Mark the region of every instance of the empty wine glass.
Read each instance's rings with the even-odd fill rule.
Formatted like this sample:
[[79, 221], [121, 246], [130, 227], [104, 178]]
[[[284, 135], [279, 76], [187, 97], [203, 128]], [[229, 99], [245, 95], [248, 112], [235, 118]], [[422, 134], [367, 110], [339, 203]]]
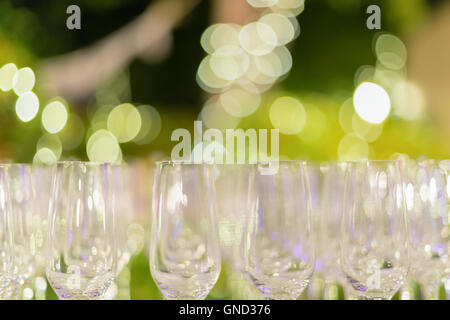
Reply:
[[327, 162], [320, 165], [321, 182], [320, 187], [320, 199], [317, 210], [316, 234], [317, 242], [317, 256], [316, 272], [322, 276], [323, 280], [323, 299], [337, 299], [338, 283], [345, 284], [339, 263], [340, 256], [339, 251], [339, 240], [341, 230], [342, 206], [344, 179], [344, 171], [340, 163], [334, 162]]
[[40, 219], [38, 203], [39, 199], [33, 184], [33, 166], [25, 164], [9, 164], [9, 190], [11, 194], [11, 209], [13, 210], [12, 221], [14, 235], [15, 259], [16, 263], [15, 272], [15, 298], [22, 298], [22, 290], [32, 287], [32, 280], [36, 271], [36, 259], [40, 243], [38, 234]]
[[157, 167], [157, 172], [155, 176], [153, 209], [150, 245], [150, 271], [157, 285], [167, 299], [205, 299], [217, 280], [221, 269], [221, 259], [218, 232], [216, 210], [213, 167], [206, 164], [196, 164], [176, 162], [158, 162]]
[[427, 160], [419, 163], [410, 162], [408, 168], [408, 178], [406, 182], [406, 191], [407, 206], [409, 215], [412, 267], [413, 276], [422, 286], [423, 295], [426, 300], [437, 300], [439, 296], [439, 290], [442, 283], [450, 274], [450, 225], [448, 213], [450, 194], [450, 167], [448, 161]]
[[406, 216], [404, 189], [401, 165], [400, 161], [365, 161], [361, 162], [347, 163], [343, 204], [341, 238], [340, 242], [341, 252], [341, 266], [349, 283], [360, 299], [375, 299], [380, 300], [390, 299], [403, 284], [408, 274], [409, 268], [408, 245], [408, 230]]
[[46, 274], [50, 284], [61, 299], [101, 299], [115, 277], [117, 264], [116, 223], [112, 206], [114, 194], [114, 190], [111, 186], [111, 173], [112, 165], [86, 162], [62, 162], [57, 164], [56, 173], [52, 188], [52, 194], [49, 211], [49, 231], [48, 235], [49, 253]]
[[11, 205], [10, 194], [8, 184], [8, 167], [0, 164], [0, 299], [6, 299], [10, 298], [11, 292], [11, 284], [14, 278], [14, 268], [15, 264], [14, 262], [13, 229], [11, 221]]
[[[46, 255], [46, 251], [47, 247], [46, 240], [48, 229], [48, 211], [50, 199], [51, 187], [51, 183], [55, 166], [39, 165], [32, 165], [32, 184], [33, 192], [36, 197], [36, 213], [34, 216], [35, 221], [34, 223], [35, 247], [36, 251], [34, 263], [35, 263], [35, 268], [33, 283], [33, 295], [36, 300], [46, 300], [47, 282], [45, 274], [47, 258]], [[25, 288], [24, 291], [27, 290], [26, 297], [31, 299], [29, 289]]]
[[254, 166], [248, 165], [216, 165], [216, 175], [215, 184], [217, 197], [217, 201], [219, 224], [219, 232], [221, 244], [221, 251], [223, 259], [229, 263], [237, 271], [243, 271], [244, 266], [242, 259], [242, 243], [244, 232], [246, 218], [252, 209], [253, 202], [254, 180]]
[[259, 164], [255, 174], [255, 195], [254, 208], [248, 218], [244, 247], [246, 271], [253, 282], [266, 299], [297, 299], [307, 286], [314, 270], [315, 259], [314, 250], [314, 241], [311, 223], [311, 205], [309, 185], [305, 162], [299, 161], [280, 161], [277, 172], [268, 175], [263, 165]]

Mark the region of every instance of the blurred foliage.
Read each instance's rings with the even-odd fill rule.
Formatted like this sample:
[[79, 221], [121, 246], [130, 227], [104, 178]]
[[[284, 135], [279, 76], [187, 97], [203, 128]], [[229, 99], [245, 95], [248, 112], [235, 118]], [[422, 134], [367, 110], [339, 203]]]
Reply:
[[[345, 134], [336, 120], [338, 109], [343, 102], [352, 95], [354, 88], [354, 74], [361, 65], [375, 65], [376, 59], [372, 50], [373, 37], [377, 33], [365, 27], [367, 5], [380, 4], [383, 15], [383, 30], [399, 35], [408, 34], [420, 24], [430, 8], [426, 0], [379, 1], [355, 0], [315, 0], [306, 2], [306, 9], [298, 18], [301, 28], [301, 36], [290, 46], [294, 63], [290, 74], [271, 91], [263, 96], [263, 104], [255, 114], [243, 119], [239, 126], [243, 128], [271, 128], [268, 118], [268, 107], [275, 98], [283, 94], [299, 97], [302, 102], [309, 99], [310, 103], [325, 113], [327, 120], [325, 131], [319, 140], [305, 141], [296, 136], [280, 136], [281, 154], [292, 158], [299, 157], [315, 160], [336, 159], [338, 142]], [[82, 7], [82, 31], [70, 31], [65, 28], [66, 10], [71, 1], [5, 1], [0, 1], [0, 65], [13, 61], [18, 66], [38, 67], [42, 59], [72, 51], [100, 40], [138, 16], [152, 1], [97, 0], [76, 2]], [[205, 97], [195, 81], [196, 70], [203, 56], [199, 41], [201, 35], [210, 23], [211, 1], [204, 0], [173, 33], [173, 49], [165, 60], [157, 64], [149, 64], [139, 59], [133, 61], [125, 75], [127, 90], [124, 95], [117, 95], [118, 101], [153, 105], [160, 112], [163, 126], [159, 137], [149, 144], [143, 146], [132, 143], [121, 145], [125, 157], [145, 155], [150, 151], [161, 150], [168, 153], [173, 146], [170, 140], [170, 133], [176, 128], [184, 127], [192, 131], [192, 124], [200, 111]], [[398, 119], [389, 119], [380, 138], [370, 145], [377, 158], [389, 157], [395, 152], [407, 153], [413, 156], [426, 155], [432, 157], [448, 157], [448, 152], [439, 147], [437, 134], [430, 120], [418, 121], [402, 121]], [[16, 119], [13, 109], [15, 98], [12, 93], [0, 94], [0, 118], [3, 124], [0, 128], [0, 156], [23, 162], [32, 160], [41, 128], [39, 115], [29, 123], [24, 124]], [[71, 106], [74, 112], [78, 113], [88, 128], [89, 112], [99, 107], [99, 99], [94, 99], [83, 105]], [[82, 145], [74, 150], [64, 152], [63, 157], [74, 157], [86, 159], [86, 148]], [[120, 92], [114, 84], [123, 79], [123, 75], [119, 75], [103, 88], [103, 92]], [[36, 89], [41, 101], [41, 106], [52, 97], [46, 97], [38, 77]], [[93, 131], [88, 130], [85, 141]]]

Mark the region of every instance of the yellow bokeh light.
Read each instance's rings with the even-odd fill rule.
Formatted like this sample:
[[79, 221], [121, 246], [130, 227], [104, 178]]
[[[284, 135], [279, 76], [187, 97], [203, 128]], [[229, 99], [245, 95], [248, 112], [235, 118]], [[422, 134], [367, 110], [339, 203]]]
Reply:
[[61, 131], [65, 126], [67, 122], [68, 118], [68, 114], [66, 106], [60, 101], [53, 101], [47, 105], [44, 109], [42, 113], [42, 125], [46, 131], [53, 134]]
[[241, 46], [249, 53], [253, 55], [258, 56], [265, 55], [271, 52], [277, 45], [278, 40], [275, 31], [268, 25], [264, 23], [258, 22], [253, 22], [246, 25], [240, 30], [239, 37], [239, 41]]
[[152, 142], [159, 134], [161, 130], [162, 123], [161, 118], [158, 111], [154, 107], [147, 105], [142, 105], [137, 108], [141, 116], [142, 122], [141, 129], [139, 133], [133, 141], [139, 144], [146, 144]]
[[33, 163], [35, 164], [42, 165], [51, 165], [56, 163], [58, 159], [54, 153], [50, 149], [46, 148], [40, 148], [36, 153], [33, 159]]
[[130, 141], [136, 137], [140, 131], [142, 120], [139, 112], [132, 104], [126, 103], [118, 106], [113, 109], [108, 116], [107, 125], [108, 130], [115, 135], [120, 143], [124, 143]]
[[343, 137], [339, 143], [338, 148], [338, 154], [339, 160], [344, 161], [351, 161], [364, 160], [368, 159], [370, 150], [368, 143], [354, 134], [348, 134]]
[[306, 119], [306, 112], [304, 107], [300, 101], [294, 98], [290, 97], [281, 97], [274, 101], [270, 108], [270, 120], [273, 126], [274, 127], [279, 129], [282, 134], [290, 135], [297, 134], [301, 132], [305, 125]]
[[377, 56], [379, 62], [383, 64], [386, 68], [397, 70], [403, 68], [405, 65], [407, 57], [407, 49], [402, 40], [395, 36], [391, 34], [382, 34], [376, 39], [375, 46], [375, 52]]
[[107, 130], [101, 129], [92, 134], [88, 140], [86, 147], [87, 154], [90, 161], [95, 162], [117, 163], [121, 158], [121, 150], [119, 144], [115, 135]]
[[233, 88], [223, 92], [219, 98], [221, 104], [227, 113], [237, 118], [242, 117], [248, 116], [252, 114], [257, 110], [260, 105], [261, 101], [261, 97], [259, 93], [255, 87], [251, 88], [248, 84], [246, 91], [244, 88]]
[[391, 102], [388, 94], [385, 89], [377, 84], [369, 82], [364, 82], [357, 88], [354, 94], [353, 98], [353, 102], [356, 113], [360, 116], [360, 118], [370, 123], [377, 124], [381, 123], [386, 120], [389, 115], [391, 108]]
[[18, 70], [15, 64], [11, 63], [5, 65], [0, 68], [0, 89], [5, 92], [11, 90], [13, 86], [13, 80], [14, 76]]
[[32, 92], [28, 92], [19, 96], [16, 102], [15, 109], [16, 113], [20, 120], [24, 122], [28, 122], [32, 120], [37, 114], [39, 109], [39, 100], [37, 96]]
[[277, 45], [284, 45], [290, 42], [294, 39], [296, 31], [290, 19], [284, 15], [276, 13], [270, 13], [263, 16], [259, 19], [260, 22], [270, 26], [275, 33], [277, 37]]
[[15, 74], [13, 78], [13, 88], [14, 92], [18, 95], [31, 91], [34, 87], [35, 83], [35, 77], [34, 73], [32, 69], [28, 67], [26, 67], [18, 70]]

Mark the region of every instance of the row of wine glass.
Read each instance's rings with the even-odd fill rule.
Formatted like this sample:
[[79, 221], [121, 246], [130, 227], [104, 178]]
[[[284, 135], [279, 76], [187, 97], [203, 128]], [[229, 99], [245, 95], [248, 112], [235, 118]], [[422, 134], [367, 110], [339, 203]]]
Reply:
[[[312, 164], [301, 161], [280, 161], [275, 165], [213, 165], [163, 161], [156, 164], [151, 196], [153, 200], [149, 249], [150, 274], [167, 299], [204, 299], [218, 280], [223, 259], [255, 286], [265, 299], [297, 299], [309, 284], [314, 273], [328, 283], [339, 282], [357, 297], [365, 299], [390, 299], [405, 283], [409, 275], [422, 284], [426, 299], [435, 299], [440, 286], [450, 276], [450, 161], [428, 161], [418, 163], [411, 161], [373, 161]], [[49, 283], [61, 299], [99, 299], [103, 297], [120, 270], [127, 264], [131, 254], [126, 227], [131, 223], [130, 194], [138, 185], [122, 166], [72, 161], [59, 163], [48, 168], [14, 164], [0, 166], [0, 298], [11, 299], [18, 288], [37, 272], [44, 270]]]

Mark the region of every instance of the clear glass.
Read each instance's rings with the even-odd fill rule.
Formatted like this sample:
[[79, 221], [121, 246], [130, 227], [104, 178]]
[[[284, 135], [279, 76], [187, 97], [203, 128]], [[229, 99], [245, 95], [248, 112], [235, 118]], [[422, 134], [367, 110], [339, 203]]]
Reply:
[[39, 198], [37, 192], [33, 184], [33, 166], [25, 164], [9, 164], [9, 188], [12, 206], [11, 207], [13, 211], [12, 220], [14, 236], [15, 257], [16, 263], [15, 272], [14, 293], [12, 298], [20, 299], [22, 296], [22, 289], [26, 287], [32, 287], [32, 281], [37, 266], [36, 261], [38, 250], [39, 241], [37, 232], [40, 221], [38, 202]]
[[427, 160], [417, 163], [412, 161], [408, 163], [408, 172], [405, 189], [409, 216], [411, 249], [412, 267], [412, 276], [421, 284], [423, 297], [427, 300], [437, 300], [439, 296], [439, 289], [443, 282], [450, 274], [450, 219], [448, 210], [450, 202], [450, 161]]
[[205, 299], [217, 280], [221, 269], [221, 258], [218, 231], [213, 167], [205, 164], [195, 164], [176, 162], [158, 162], [155, 178], [153, 194], [153, 210], [150, 243], [150, 270], [153, 278], [161, 291], [167, 299], [193, 299], [198, 300]]
[[61, 299], [101, 299], [115, 277], [117, 264], [116, 221], [112, 206], [114, 194], [111, 181], [112, 165], [82, 162], [63, 162], [57, 164], [56, 172], [52, 187], [52, 194], [49, 211], [49, 231], [48, 235], [49, 253], [46, 274], [50, 284]]
[[249, 165], [216, 165], [215, 175], [216, 173], [215, 181], [219, 222], [219, 232], [221, 244], [221, 251], [223, 259], [232, 266], [234, 270], [241, 272], [244, 270], [244, 265], [242, 251], [242, 244], [246, 220], [253, 207], [254, 195], [254, 182], [255, 166]]
[[132, 189], [127, 183], [127, 167], [123, 165], [112, 167], [112, 186], [115, 195], [113, 202], [113, 209], [118, 222], [117, 226], [118, 248], [118, 256], [117, 271], [119, 274], [128, 263], [131, 256], [131, 251], [128, 245], [127, 233], [131, 220], [131, 216], [132, 214], [130, 192]]
[[403, 284], [408, 274], [410, 264], [408, 254], [408, 228], [406, 214], [402, 166], [399, 161], [363, 161], [365, 162], [346, 163], [342, 226], [340, 242], [341, 254], [341, 265], [349, 283], [360, 299], [390, 299]]
[[338, 298], [337, 293], [338, 292], [337, 283], [346, 285], [340, 266], [339, 241], [341, 229], [342, 209], [342, 204], [344, 185], [344, 171], [341, 163], [335, 162], [321, 163], [319, 170], [320, 172], [319, 200], [314, 211], [316, 218], [315, 226], [317, 231], [315, 233], [317, 241], [316, 274], [320, 275], [323, 281], [322, 290], [322, 298], [329, 300], [334, 300]]
[[14, 264], [13, 229], [11, 219], [11, 202], [8, 181], [8, 167], [0, 164], [0, 299], [9, 299], [11, 294], [11, 285], [14, 278], [14, 270], [15, 262]]
[[[270, 175], [263, 165], [259, 165], [255, 173], [255, 196], [254, 207], [247, 221], [246, 236], [244, 245], [245, 251], [246, 272], [266, 299], [297, 299], [307, 286], [313, 274], [315, 262], [314, 241], [311, 223], [311, 202], [308, 177], [306, 169], [306, 163], [301, 161], [279, 161], [278, 170]], [[275, 167], [272, 163], [269, 167]]]

